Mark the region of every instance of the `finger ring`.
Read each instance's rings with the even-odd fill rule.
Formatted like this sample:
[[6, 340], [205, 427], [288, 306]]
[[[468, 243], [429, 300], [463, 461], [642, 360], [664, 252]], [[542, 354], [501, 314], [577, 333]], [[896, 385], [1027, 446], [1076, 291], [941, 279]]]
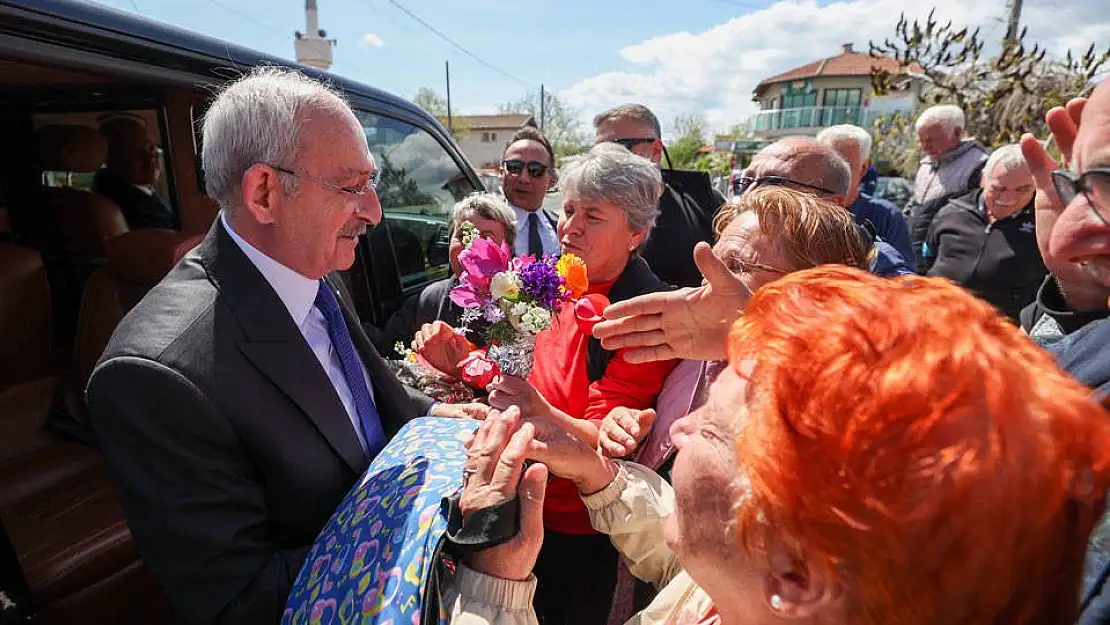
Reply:
[[475, 469], [468, 468], [464, 468], [462, 472], [463, 474], [464, 483], [473, 475], [479, 472]]

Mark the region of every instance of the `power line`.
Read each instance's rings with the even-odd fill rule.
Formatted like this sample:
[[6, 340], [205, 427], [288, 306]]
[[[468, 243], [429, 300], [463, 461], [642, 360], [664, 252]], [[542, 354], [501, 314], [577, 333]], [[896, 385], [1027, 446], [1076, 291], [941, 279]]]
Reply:
[[142, 12], [137, 4], [136, 0], [130, 0], [130, 3], [134, 10], [134, 11], [140, 15], [142, 15]]
[[237, 9], [219, 0], [209, 0], [207, 1], [225, 10], [238, 16], [243, 19], [271, 32], [281, 35], [286, 35], [287, 33], [272, 26], [258, 20], [252, 16]]
[[481, 58], [437, 29], [402, 5], [398, 0], [387, 0], [398, 9], [445, 41], [453, 46], [466, 55], [487, 68], [501, 75], [528, 87], [533, 87], [530, 83], [510, 73], [495, 66]]

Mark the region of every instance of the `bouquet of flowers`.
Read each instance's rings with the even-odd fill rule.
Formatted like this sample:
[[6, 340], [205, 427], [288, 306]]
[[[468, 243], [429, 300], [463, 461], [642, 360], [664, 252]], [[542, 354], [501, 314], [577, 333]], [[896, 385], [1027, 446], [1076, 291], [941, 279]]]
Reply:
[[482, 376], [492, 378], [490, 360], [500, 372], [526, 378], [531, 371], [536, 334], [548, 328], [563, 304], [581, 298], [588, 288], [586, 268], [583, 260], [571, 254], [564, 255], [557, 260], [549, 255], [538, 259], [530, 255], [513, 258], [507, 243], [498, 245], [481, 237], [473, 224], [466, 222], [461, 227], [466, 249], [460, 254], [459, 261], [464, 271], [460, 277], [460, 284], [449, 293], [451, 300], [464, 309], [462, 332], [470, 332], [472, 324], [481, 323], [488, 346], [488, 361], [472, 355], [462, 366], [465, 375], [469, 369], [483, 369]]

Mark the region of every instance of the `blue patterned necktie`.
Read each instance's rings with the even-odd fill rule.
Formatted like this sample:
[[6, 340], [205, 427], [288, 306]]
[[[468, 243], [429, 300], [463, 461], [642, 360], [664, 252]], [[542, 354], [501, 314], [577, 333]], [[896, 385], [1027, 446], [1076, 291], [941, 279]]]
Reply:
[[376, 406], [367, 386], [358, 354], [353, 343], [337, 300], [329, 285], [321, 279], [315, 304], [324, 316], [332, 346], [338, 356], [342, 371], [351, 394], [366, 445], [368, 457], [373, 458], [385, 445], [387, 441]]

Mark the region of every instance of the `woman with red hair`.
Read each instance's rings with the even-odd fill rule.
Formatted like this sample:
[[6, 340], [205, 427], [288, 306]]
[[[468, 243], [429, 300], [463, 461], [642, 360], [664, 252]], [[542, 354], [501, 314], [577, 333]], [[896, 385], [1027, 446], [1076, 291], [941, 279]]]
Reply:
[[471, 447], [470, 474], [460, 506], [465, 515], [521, 493], [521, 530], [515, 540], [467, 557], [447, 595], [456, 623], [535, 623], [526, 601], [537, 580], [529, 572], [542, 536], [532, 509], [543, 499], [544, 465], [520, 469], [527, 455], [577, 484], [597, 530], [609, 534], [635, 574], [662, 589], [654, 602], [631, 623], [717, 623], [727, 625], [778, 623], [785, 619], [816, 623], [931, 625], [1069, 623], [1076, 618], [1085, 543], [1104, 507], [1110, 423], [1104, 410], [999, 313], [949, 282], [928, 278], [882, 279], [848, 267], [827, 266], [788, 275], [762, 287], [751, 299], [729, 337], [729, 368], [713, 385], [707, 405], [675, 423], [671, 432], [678, 450], [672, 487], [640, 465], [607, 459], [566, 435], [521, 424], [515, 410], [487, 419]]

